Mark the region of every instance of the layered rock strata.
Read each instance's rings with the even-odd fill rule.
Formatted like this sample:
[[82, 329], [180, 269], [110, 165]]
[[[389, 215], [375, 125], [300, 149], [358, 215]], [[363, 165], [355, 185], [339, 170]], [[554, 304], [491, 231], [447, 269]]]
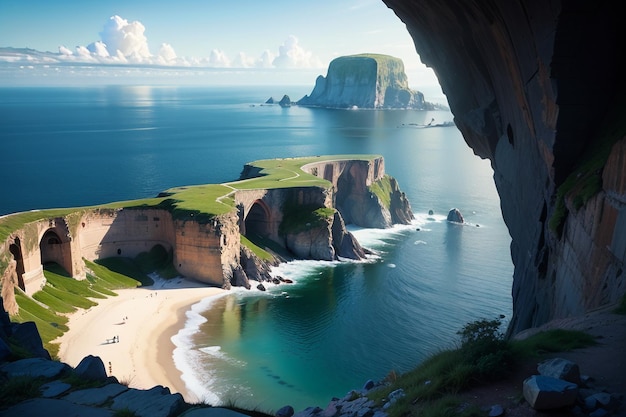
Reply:
[[582, 314], [595, 308], [616, 302], [626, 291], [623, 268], [626, 257], [626, 190], [624, 108], [624, 54], [626, 39], [622, 23], [623, 9], [622, 4], [530, 0], [507, 2], [492, 0], [478, 2], [429, 0], [417, 2], [383, 0], [407, 26], [423, 62], [435, 70], [455, 118], [455, 122], [476, 154], [491, 161], [505, 221], [512, 237], [511, 253], [514, 266], [512, 333], [544, 323], [553, 318]]

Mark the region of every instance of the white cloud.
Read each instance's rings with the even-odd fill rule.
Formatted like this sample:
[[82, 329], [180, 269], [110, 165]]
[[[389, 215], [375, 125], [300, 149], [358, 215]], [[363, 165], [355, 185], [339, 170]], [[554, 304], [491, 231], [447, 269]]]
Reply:
[[109, 57], [110, 55], [108, 50], [106, 44], [100, 41], [96, 41], [88, 45], [87, 48], [94, 56], [101, 57]]
[[151, 56], [149, 50], [146, 36], [144, 35], [145, 27], [138, 21], [129, 22], [119, 16], [115, 15], [110, 18], [104, 26], [100, 35], [103, 43], [105, 44], [110, 55], [118, 55], [117, 51], [120, 51], [122, 55], [134, 61], [139, 62]]
[[177, 57], [176, 53], [174, 49], [171, 45], [167, 43], [163, 43], [160, 48], [159, 51], [158, 56], [164, 60], [166, 62], [171, 62], [175, 61]]
[[273, 64], [272, 64], [276, 56], [270, 51], [269, 50], [265, 50], [257, 60], [255, 66], [261, 68], [271, 68]]
[[223, 51], [217, 49], [213, 49], [210, 53], [208, 60], [208, 65], [212, 67], [230, 67], [230, 60]]
[[84, 63], [100, 65], [115, 64], [171, 66], [206, 68], [248, 68], [267, 69], [318, 68], [322, 67], [319, 59], [300, 45], [297, 37], [290, 35], [278, 49], [278, 53], [268, 50], [263, 51], [256, 59], [244, 51], [230, 57], [226, 52], [218, 48], [212, 49], [207, 57], [179, 57], [171, 44], [165, 43], [161, 44], [156, 54], [152, 54], [149, 49], [144, 25], [138, 21], [129, 21], [115, 14], [107, 20], [100, 33], [101, 38], [85, 46], [79, 45], [74, 51], [62, 45], [58, 49], [58, 53], [19, 53], [8, 56], [0, 55], [0, 62], [25, 62], [30, 64], [63, 63], [79, 64]]
[[273, 66], [280, 68], [303, 68], [320, 67], [321, 65], [318, 59], [313, 57], [311, 52], [306, 50], [299, 45], [299, 39], [291, 34], [280, 47], [279, 45], [279, 54], [273, 61]]
[[59, 54], [65, 56], [69, 56], [73, 55], [73, 52], [71, 50], [64, 46], [59, 46]]
[[82, 46], [77, 46], [76, 49], [76, 55], [83, 58], [88, 59], [90, 62], [92, 59], [92, 55], [91, 53], [86, 47]]
[[232, 62], [232, 66], [236, 68], [247, 68], [252, 67], [256, 64], [254, 58], [249, 57], [243, 52], [239, 52]]

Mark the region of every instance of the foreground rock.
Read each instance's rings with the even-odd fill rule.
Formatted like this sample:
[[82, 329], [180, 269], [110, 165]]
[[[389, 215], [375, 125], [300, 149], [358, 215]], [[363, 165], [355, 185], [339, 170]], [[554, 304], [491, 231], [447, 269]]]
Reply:
[[523, 384], [523, 391], [524, 397], [533, 408], [537, 410], [548, 410], [561, 408], [575, 404], [578, 389], [578, 385], [555, 378], [541, 375], [534, 375], [525, 380]]
[[563, 358], [552, 358], [538, 364], [538, 371], [541, 375], [532, 375], [522, 383], [524, 397], [530, 406], [536, 410], [569, 410], [571, 415], [597, 417], [616, 415], [622, 415], [620, 408], [624, 400], [623, 393], [609, 393], [603, 386], [595, 384], [593, 378], [587, 377], [581, 377], [578, 364]]

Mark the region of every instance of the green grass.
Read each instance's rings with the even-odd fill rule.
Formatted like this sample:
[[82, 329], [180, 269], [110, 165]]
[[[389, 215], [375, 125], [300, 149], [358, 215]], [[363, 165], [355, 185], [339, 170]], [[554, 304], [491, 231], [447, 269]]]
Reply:
[[17, 376], [4, 380], [0, 385], [0, 404], [4, 407], [8, 407], [29, 399], [40, 397], [40, 388], [45, 382], [45, 380], [41, 378], [29, 376]]
[[281, 188], [304, 187], [320, 187], [327, 188], [331, 185], [328, 181], [303, 171], [301, 167], [314, 163], [337, 160], [372, 160], [379, 157], [379, 155], [330, 155], [326, 156], [261, 160], [255, 161], [247, 164], [261, 169], [258, 177], [233, 182], [225, 184], [240, 190], [251, 189], [266, 189]]
[[118, 287], [112, 289], [132, 287], [137, 287], [142, 285], [151, 285], [154, 281], [144, 273], [141, 269], [132, 259], [123, 257], [112, 257], [96, 260], [93, 264], [86, 261], [86, 265], [99, 277], [104, 276], [108, 283], [119, 283]]
[[539, 333], [524, 340], [511, 342], [511, 346], [516, 357], [527, 358], [536, 357], [547, 352], [555, 352], [568, 351], [596, 344], [595, 337], [583, 332], [559, 329]]
[[271, 261], [275, 258], [268, 252], [251, 241], [244, 235], [240, 235], [240, 240], [242, 245], [243, 245], [249, 249], [260, 259], [266, 261]]
[[[397, 377], [391, 372], [390, 384], [367, 395], [381, 405], [390, 392], [402, 388], [407, 395], [399, 400], [389, 409], [389, 417], [398, 417], [410, 414], [415, 410], [420, 415], [456, 415], [458, 403], [455, 402], [456, 395], [468, 387], [497, 380], [513, 370], [521, 362], [548, 352], [560, 352], [580, 348], [594, 344], [596, 340], [591, 336], [579, 331], [555, 330], [539, 333], [523, 341], [514, 341], [504, 340], [500, 334], [488, 333], [493, 329], [483, 326], [479, 330], [488, 329], [478, 337], [468, 342], [464, 335], [465, 342], [457, 349], [444, 350], [433, 355], [414, 369]], [[468, 409], [462, 415], [477, 415], [475, 409]]]
[[370, 187], [370, 191], [375, 194], [386, 208], [389, 209], [391, 205], [391, 199], [392, 189], [390, 181], [390, 176], [386, 175], [383, 178], [373, 183]]
[[54, 357], [58, 354], [58, 346], [49, 342], [61, 336], [64, 332], [68, 330], [67, 323], [68, 319], [52, 310], [46, 306], [42, 305], [26, 295], [21, 290], [15, 289], [15, 295], [16, 301], [19, 307], [18, 314], [10, 317], [12, 321], [20, 323], [31, 321], [35, 322], [45, 348], [49, 351], [50, 355]]
[[90, 274], [96, 281], [100, 285], [110, 290], [113, 290], [125, 288], [133, 288], [141, 286], [141, 281], [109, 269], [104, 265], [86, 260], [84, 260], [86, 267], [94, 273]]
[[[54, 341], [68, 330], [67, 323], [68, 319], [63, 314], [72, 312], [79, 308], [86, 309], [98, 304], [90, 298], [104, 298], [104, 296], [116, 296], [112, 290], [126, 288], [133, 288], [141, 285], [140, 281], [89, 261], [85, 261], [86, 267], [93, 272], [84, 280], [76, 280], [67, 276], [66, 272], [59, 266], [55, 264], [47, 264], [44, 273], [47, 282], [43, 289], [35, 293], [32, 298], [27, 296], [20, 289], [15, 289], [15, 296], [19, 309], [17, 314], [11, 317], [12, 321], [20, 323], [32, 320], [36, 325], [45, 347], [53, 357], [57, 356], [59, 347]], [[137, 274], [143, 274], [136, 264], [135, 267], [128, 267], [124, 270]]]

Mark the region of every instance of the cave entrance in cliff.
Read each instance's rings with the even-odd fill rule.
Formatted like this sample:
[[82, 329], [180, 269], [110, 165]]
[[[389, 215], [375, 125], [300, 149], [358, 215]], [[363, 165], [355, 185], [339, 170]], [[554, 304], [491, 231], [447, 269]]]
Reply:
[[15, 238], [14, 242], [9, 246], [9, 250], [12, 255], [16, 263], [15, 270], [17, 278], [18, 287], [23, 291], [26, 291], [25, 287], [23, 275], [25, 272], [23, 257], [21, 247], [21, 243], [19, 238]]
[[253, 204], [248, 212], [248, 214], [245, 219], [245, 236], [253, 241], [256, 240], [269, 237], [271, 233], [271, 226], [270, 228], [271, 220], [270, 211], [266, 204], [261, 200], [257, 200]]
[[40, 242], [40, 246], [41, 262], [44, 267], [48, 264], [55, 263], [64, 268], [67, 273], [70, 274], [72, 270], [72, 266], [70, 244], [68, 240], [64, 241], [54, 229], [48, 229], [43, 235]]

